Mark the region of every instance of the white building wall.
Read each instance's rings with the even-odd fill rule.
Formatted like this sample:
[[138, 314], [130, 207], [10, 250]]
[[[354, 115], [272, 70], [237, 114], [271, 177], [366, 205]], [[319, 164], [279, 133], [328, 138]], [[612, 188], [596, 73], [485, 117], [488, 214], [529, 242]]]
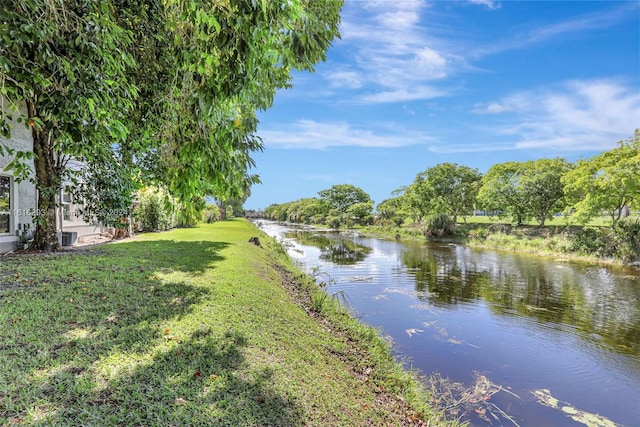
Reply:
[[[27, 180], [16, 183], [11, 170], [5, 171], [5, 167], [11, 162], [12, 157], [0, 156], [0, 176], [11, 177], [11, 195], [10, 224], [8, 233], [0, 232], [0, 254], [14, 250], [18, 247], [19, 237], [23, 224], [29, 224], [31, 232], [35, 232], [34, 217], [37, 213], [37, 192], [34, 184]], [[71, 215], [68, 219], [64, 218], [63, 205], [58, 208], [56, 225], [61, 245], [62, 244], [61, 232], [72, 232], [76, 237], [75, 243], [81, 243], [86, 239], [98, 235], [107, 230], [101, 225], [85, 223], [82, 218]], [[13, 117], [9, 122], [11, 126], [11, 136], [8, 140], [0, 135], [0, 144], [15, 150], [24, 151], [33, 151], [33, 140], [31, 130], [22, 123], [18, 123], [17, 118], [21, 115], [26, 118], [26, 105], [22, 104], [20, 113], [11, 111]], [[7, 101], [0, 96], [0, 108], [8, 108]], [[34, 177], [34, 165], [32, 160], [27, 163], [31, 168], [31, 176]]]
[[[11, 177], [10, 233], [0, 233], [0, 253], [7, 252], [13, 250], [17, 247], [18, 240], [18, 231], [21, 225], [26, 223], [30, 225], [33, 232], [33, 216], [36, 212], [36, 192], [34, 184], [28, 181], [16, 182], [13, 178], [13, 174], [11, 170], [5, 172], [5, 167], [11, 162], [12, 158], [0, 156], [0, 176], [6, 176]], [[17, 120], [19, 113], [13, 111], [13, 117], [10, 122], [11, 126], [11, 138], [9, 139], [0, 136], [0, 144], [13, 149], [23, 151], [33, 151], [33, 142], [30, 128], [28, 128], [22, 123], [18, 123]], [[26, 116], [26, 108], [23, 104], [21, 113]], [[7, 107], [6, 101], [0, 98], [1, 105]], [[29, 161], [28, 163], [33, 173], [33, 161]]]

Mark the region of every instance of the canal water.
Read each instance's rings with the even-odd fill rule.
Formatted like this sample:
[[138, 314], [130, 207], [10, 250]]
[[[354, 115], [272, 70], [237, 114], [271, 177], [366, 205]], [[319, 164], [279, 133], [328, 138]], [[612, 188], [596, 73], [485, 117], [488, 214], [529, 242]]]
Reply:
[[419, 370], [428, 388], [436, 392], [436, 401], [449, 417], [467, 421], [472, 425], [567, 426], [640, 426], [640, 271], [596, 265], [562, 262], [547, 258], [447, 244], [389, 241], [366, 237], [350, 232], [343, 233], [295, 228], [267, 221], [258, 222], [261, 229], [284, 244], [290, 256], [305, 270], [314, 274], [326, 284], [328, 293], [344, 296], [352, 313], [364, 322], [377, 328], [392, 340], [394, 355], [407, 366]]

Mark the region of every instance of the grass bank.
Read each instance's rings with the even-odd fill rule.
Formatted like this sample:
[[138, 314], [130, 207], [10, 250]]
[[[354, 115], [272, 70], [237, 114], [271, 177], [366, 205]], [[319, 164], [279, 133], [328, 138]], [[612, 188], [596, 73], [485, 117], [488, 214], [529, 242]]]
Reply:
[[[0, 260], [0, 422], [4, 425], [188, 425], [192, 426], [307, 425], [331, 426], [408, 425], [441, 425], [438, 416], [429, 409], [428, 396], [410, 374], [391, 359], [388, 347], [375, 331], [354, 320], [290, 264], [282, 249], [244, 220], [232, 220], [193, 228], [140, 236], [133, 240], [70, 253], [6, 257]], [[260, 247], [248, 242], [249, 237], [259, 235], [264, 246]]]
[[[580, 226], [552, 223], [543, 227], [527, 224], [519, 226], [497, 222], [478, 221], [469, 219], [466, 223], [458, 223], [452, 233], [446, 233], [438, 238], [429, 238], [435, 241], [464, 244], [470, 246], [526, 253], [583, 262], [607, 264], [640, 266], [640, 223], [637, 218], [631, 218], [627, 221], [620, 221], [616, 227], [594, 225]], [[412, 224], [399, 227], [390, 225], [382, 226], [368, 226], [361, 229], [361, 233], [383, 238], [418, 239], [425, 240], [424, 225]]]

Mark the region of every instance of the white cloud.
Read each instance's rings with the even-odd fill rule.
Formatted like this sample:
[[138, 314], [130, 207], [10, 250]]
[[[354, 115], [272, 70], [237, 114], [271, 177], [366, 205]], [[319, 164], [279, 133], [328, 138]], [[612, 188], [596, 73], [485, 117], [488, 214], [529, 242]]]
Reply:
[[342, 40], [335, 42], [352, 53], [353, 65], [349, 70], [336, 68], [324, 73], [331, 86], [352, 89], [367, 89], [367, 94], [363, 96], [355, 95], [349, 99], [366, 103], [399, 102], [432, 98], [444, 95], [445, 89], [428, 88], [427, 83], [447, 78], [459, 68], [468, 67], [463, 58], [441, 47], [438, 39], [426, 32], [436, 27], [437, 19], [430, 23], [431, 14], [424, 14], [429, 8], [428, 2], [420, 1], [385, 1], [349, 2], [345, 5], [341, 28]]
[[[464, 29], [451, 26], [448, 13], [421, 0], [372, 0], [368, 1], [347, 1], [343, 10], [341, 29], [342, 39], [335, 42], [349, 57], [350, 67], [331, 61], [322, 75], [329, 82], [327, 95], [336, 95], [335, 89], [357, 90], [361, 93], [351, 93], [345, 100], [365, 103], [400, 102], [431, 99], [437, 86], [439, 96], [452, 95], [451, 83], [447, 88], [442, 82], [451, 82], [452, 77], [467, 71], [478, 71], [469, 62], [470, 58], [476, 59], [508, 50], [524, 49], [529, 46], [565, 36], [572, 33], [583, 32], [612, 27], [629, 15], [637, 12], [637, 6], [630, 2], [595, 13], [578, 16], [525, 30], [520, 30], [507, 39], [490, 42], [476, 40], [465, 36]], [[469, 0], [469, 4], [473, 3], [493, 9], [500, 7], [500, 2], [492, 0]], [[512, 106], [495, 104], [485, 112], [489, 113], [502, 112], [501, 108], [512, 108]], [[430, 90], [423, 90], [428, 86], [432, 86]]]
[[[443, 153], [532, 149], [543, 150], [546, 155], [575, 151], [586, 151], [597, 152], [613, 148], [617, 141], [631, 136], [634, 130], [640, 126], [640, 94], [637, 89], [616, 81], [600, 79], [602, 80], [577, 80], [566, 82], [558, 87], [544, 88], [516, 93], [486, 104], [475, 106], [472, 111], [478, 114], [492, 114], [487, 116], [483, 128], [477, 130], [483, 133], [487, 144], [435, 146], [430, 147], [431, 151]], [[491, 124], [492, 116], [496, 121]]]
[[481, 114], [485, 113], [489, 114], [506, 112], [510, 110], [510, 108], [507, 104], [501, 103], [493, 102], [485, 106], [477, 105], [473, 110], [473, 112]]
[[284, 128], [282, 125], [278, 130], [273, 128], [260, 130], [260, 134], [264, 141], [266, 146], [275, 148], [294, 149], [313, 149], [320, 150], [332, 147], [373, 147], [382, 148], [399, 147], [422, 144], [432, 139], [421, 133], [403, 130], [390, 126], [382, 131], [377, 132], [370, 129], [363, 129], [355, 128], [345, 122], [319, 122], [311, 120], [300, 120]]
[[481, 152], [489, 152], [515, 150], [517, 147], [511, 143], [489, 143], [487, 144], [459, 144], [437, 145], [432, 145], [428, 147], [429, 151], [440, 154], [472, 153]]
[[472, 110], [474, 113], [481, 114], [498, 114], [502, 113], [524, 111], [528, 109], [533, 108], [532, 103], [533, 99], [531, 93], [516, 93], [504, 97], [499, 101], [494, 101], [484, 105], [480, 104], [476, 104]]
[[471, 4], [476, 4], [481, 5], [493, 10], [497, 9], [501, 7], [500, 3], [495, 1], [489, 0], [469, 0]]
[[342, 87], [352, 89], [357, 89], [363, 86], [364, 84], [362, 76], [358, 72], [351, 70], [335, 70], [327, 73], [326, 77], [330, 80], [330, 85], [333, 87]]
[[373, 103], [389, 103], [437, 98], [446, 95], [445, 91], [429, 86], [417, 86], [419, 87], [404, 88], [388, 91], [383, 91], [371, 94], [363, 95], [360, 99], [366, 102]]
[[612, 27], [628, 17], [638, 13], [638, 9], [637, 2], [620, 2], [619, 6], [603, 11], [587, 14], [580, 16], [546, 25], [540, 26], [524, 32], [515, 33], [506, 40], [499, 41], [491, 45], [477, 46], [471, 48], [469, 54], [474, 57], [480, 57], [510, 50], [522, 49], [534, 44], [540, 43], [572, 33], [587, 31], [592, 31]]

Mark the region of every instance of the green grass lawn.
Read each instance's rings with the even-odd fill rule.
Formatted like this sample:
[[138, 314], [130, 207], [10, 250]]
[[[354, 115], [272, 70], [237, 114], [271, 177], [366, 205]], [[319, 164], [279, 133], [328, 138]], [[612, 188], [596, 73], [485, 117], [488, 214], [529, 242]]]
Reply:
[[[407, 425], [431, 418], [431, 425], [441, 424], [428, 407], [428, 398], [413, 379], [391, 359], [388, 348], [372, 329], [362, 326], [333, 303], [325, 303], [308, 280], [294, 270], [277, 245], [244, 220], [232, 220], [193, 228], [138, 236], [132, 240], [71, 253], [9, 257], [0, 259], [0, 425], [142, 425], [146, 426], [275, 425]], [[247, 242], [253, 235], [260, 235], [264, 248]]]
[[[509, 219], [501, 219], [497, 217], [485, 216], [470, 216], [465, 218], [468, 224], [486, 224], [503, 223], [508, 224], [510, 223]], [[575, 224], [570, 221], [571, 218], [561, 217], [555, 217], [545, 222], [545, 226], [555, 226], [584, 225], [582, 224]], [[607, 216], [600, 216], [590, 220], [585, 226], [611, 226], [611, 218]], [[530, 220], [524, 223], [525, 225], [538, 226], [539, 222], [535, 220]], [[461, 217], [458, 218], [458, 223], [464, 223], [464, 219]]]

